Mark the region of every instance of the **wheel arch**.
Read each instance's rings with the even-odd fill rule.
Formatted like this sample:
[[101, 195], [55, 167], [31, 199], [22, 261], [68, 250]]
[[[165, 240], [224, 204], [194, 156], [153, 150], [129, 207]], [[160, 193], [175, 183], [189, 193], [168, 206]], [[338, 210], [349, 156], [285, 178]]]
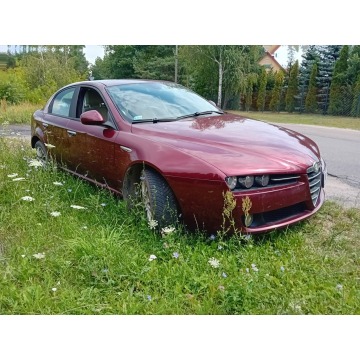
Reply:
[[174, 196], [179, 212], [183, 212], [176, 194], [163, 174], [157, 167], [152, 164], [145, 161], [138, 161], [131, 164], [127, 169], [125, 173], [124, 178], [122, 190], [122, 195], [124, 200], [128, 200], [136, 191], [136, 186], [138, 186], [140, 182], [141, 172], [144, 169], [150, 169], [152, 170], [161, 176], [171, 190]]
[[31, 147], [34, 148], [35, 148], [35, 145], [37, 141], [41, 141], [41, 139], [37, 136], [34, 135], [31, 139]]

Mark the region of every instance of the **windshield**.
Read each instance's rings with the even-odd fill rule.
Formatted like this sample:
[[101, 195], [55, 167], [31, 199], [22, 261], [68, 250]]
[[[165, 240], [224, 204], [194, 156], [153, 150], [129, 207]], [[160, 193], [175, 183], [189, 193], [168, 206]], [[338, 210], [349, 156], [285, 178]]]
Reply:
[[131, 122], [141, 121], [148, 119], [176, 119], [191, 114], [203, 112], [219, 112], [218, 108], [214, 106], [206, 100], [190, 90], [178, 84], [173, 83], [151, 82], [137, 83], [118, 85], [108, 87], [108, 92], [112, 99], [123, 116]]

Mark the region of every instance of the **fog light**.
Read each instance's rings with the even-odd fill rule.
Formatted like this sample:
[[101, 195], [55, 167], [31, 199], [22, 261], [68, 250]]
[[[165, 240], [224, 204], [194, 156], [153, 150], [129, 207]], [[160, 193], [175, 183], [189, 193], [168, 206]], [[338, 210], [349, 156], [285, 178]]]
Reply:
[[239, 177], [239, 180], [238, 180], [241, 185], [246, 188], [251, 188], [253, 186], [254, 182], [254, 177], [252, 176], [247, 176], [245, 177]]
[[253, 215], [249, 214], [247, 214], [246, 216], [245, 214], [244, 220], [245, 226], [248, 227], [252, 224], [253, 220]]
[[233, 176], [229, 176], [231, 177], [226, 177], [225, 180], [227, 184], [230, 189], [231, 190], [232, 190], [236, 187], [237, 181], [237, 177]]
[[264, 175], [260, 176], [256, 176], [255, 179], [256, 183], [264, 187], [268, 185], [269, 183], [269, 175]]

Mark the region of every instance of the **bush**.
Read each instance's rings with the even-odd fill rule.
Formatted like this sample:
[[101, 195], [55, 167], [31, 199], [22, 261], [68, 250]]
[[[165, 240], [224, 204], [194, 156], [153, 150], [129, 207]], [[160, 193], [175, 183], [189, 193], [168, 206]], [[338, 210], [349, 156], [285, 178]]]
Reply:
[[7, 103], [6, 100], [1, 100], [0, 107], [0, 124], [6, 123], [13, 124], [30, 124], [32, 114], [38, 109], [42, 108], [43, 105], [37, 104], [32, 104], [27, 102], [25, 103], [13, 105]]
[[3, 82], [5, 83], [0, 83], [0, 99], [4, 99], [5, 100], [11, 104], [17, 104], [24, 100], [24, 93], [20, 86], [16, 83], [10, 82]]

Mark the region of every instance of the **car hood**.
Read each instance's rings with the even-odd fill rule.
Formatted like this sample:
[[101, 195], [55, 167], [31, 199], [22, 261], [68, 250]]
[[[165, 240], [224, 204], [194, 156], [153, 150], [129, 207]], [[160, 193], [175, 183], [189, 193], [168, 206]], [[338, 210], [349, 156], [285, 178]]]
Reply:
[[249, 119], [230, 114], [225, 114], [218, 116], [199, 117], [169, 122], [132, 124], [132, 132], [157, 142], [165, 143], [202, 160], [216, 167], [227, 175], [241, 175], [246, 174], [302, 172], [321, 157], [317, 146], [312, 140], [297, 132], [281, 127], [256, 120]]

